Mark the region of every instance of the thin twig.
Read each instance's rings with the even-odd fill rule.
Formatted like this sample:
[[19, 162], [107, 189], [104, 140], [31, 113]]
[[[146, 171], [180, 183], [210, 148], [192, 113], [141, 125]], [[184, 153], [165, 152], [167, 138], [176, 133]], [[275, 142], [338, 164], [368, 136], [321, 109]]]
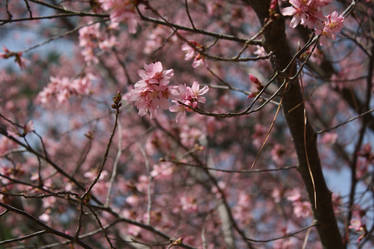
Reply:
[[146, 224], [150, 226], [151, 218], [152, 198], [152, 188], [151, 190], [152, 179], [149, 162], [148, 158], [146, 153], [140, 144], [138, 146], [145, 161], [146, 170], [148, 175], [147, 195], [147, 217]]
[[112, 192], [113, 185], [117, 174], [117, 170], [119, 162], [122, 152], [122, 133], [121, 122], [118, 122], [118, 148], [116, 156], [114, 161], [113, 166], [111, 177], [109, 181], [109, 185], [106, 199], [105, 204], [106, 208], [107, 207], [109, 206]]
[[193, 21], [191, 16], [190, 13], [188, 4], [188, 0], [185, 0], [185, 2], [186, 12], [189, 20], [194, 30], [196, 30], [196, 28]]
[[88, 208], [94, 216], [99, 226], [103, 232], [105, 237], [107, 241], [110, 246], [111, 249], [114, 249], [114, 247], [109, 237], [107, 229], [104, 229], [104, 227], [100, 219], [96, 213], [92, 208], [93, 207], [88, 206]]
[[[195, 29], [180, 25], [167, 22], [153, 18], [145, 16], [142, 14], [138, 7], [136, 7], [139, 15], [143, 20], [163, 25], [175, 28], [175, 29], [180, 30], [188, 31], [193, 33], [197, 33], [209, 36], [216, 38], [225, 40], [229, 40], [241, 43], [246, 43], [247, 39], [225, 34], [223, 34], [211, 32], [204, 30], [199, 29]], [[262, 41], [256, 40], [250, 42], [250, 44], [255, 45], [262, 45]]]
[[42, 5], [46, 7], [48, 7], [59, 11], [65, 13], [69, 13], [84, 16], [102, 17], [109, 17], [109, 15], [107, 14], [101, 14], [86, 12], [76, 11], [67, 9], [63, 7], [60, 7], [57, 5], [52, 4], [48, 3], [38, 0], [28, 0], [31, 2]]
[[30, 18], [34, 17], [33, 16], [32, 11], [29, 4], [28, 0], [24, 0], [25, 4], [29, 14]]
[[[269, 169], [262, 169], [242, 170], [231, 170], [221, 169], [209, 167], [204, 167], [204, 169], [220, 172], [227, 173], [231, 173], [250, 174], [269, 173], [276, 173], [276, 172], [288, 170], [293, 169], [297, 169], [298, 167], [298, 165], [291, 165], [293, 166], [288, 166], [279, 168]], [[176, 165], [180, 165], [190, 167], [203, 168], [199, 165], [188, 163], [180, 162], [182, 161], [164, 159], [164, 161], [170, 162], [176, 164]]]
[[372, 108], [362, 113], [347, 120], [336, 125], [332, 127], [317, 131], [316, 132], [317, 134], [321, 134], [327, 132], [328, 132], [335, 129], [347, 124], [353, 121], [363, 117], [366, 115], [371, 113], [374, 112], [374, 108]]
[[30, 238], [44, 234], [48, 231], [45, 230], [42, 230], [26, 235], [11, 239], [4, 240], [0, 241], [0, 245], [3, 245], [18, 241], [22, 241]]
[[116, 109], [115, 120], [114, 126], [108, 143], [106, 149], [104, 156], [104, 158], [99, 168], [98, 173], [96, 177], [89, 187], [82, 196], [82, 199], [86, 198], [94, 186], [98, 181], [104, 168], [106, 162], [108, 157], [110, 148], [118, 125], [118, 120], [120, 112], [118, 107], [118, 109]]
[[[282, 105], [283, 97], [282, 97], [275, 113], [272, 121], [269, 128], [264, 141], [256, 154], [255, 160], [253, 162], [250, 168], [252, 169], [256, 164], [256, 163], [258, 160], [270, 136], [272, 130], [274, 126], [280, 110]], [[287, 89], [287, 86], [286, 87]]]
[[299, 233], [303, 232], [309, 229], [318, 225], [317, 221], [314, 221], [314, 223], [299, 230], [292, 232], [286, 234], [282, 236], [276, 237], [269, 239], [260, 240], [256, 239], [252, 239], [248, 238], [249, 241], [256, 243], [266, 243], [270, 242], [287, 238], [292, 237]]
[[26, 212], [22, 210], [4, 203], [0, 202], [0, 206], [1, 206], [15, 213], [17, 213], [31, 220], [35, 223], [46, 229], [47, 231], [60, 237], [66, 238], [66, 239], [70, 240], [71, 243], [75, 242], [84, 248], [89, 249], [91, 249], [91, 247], [79, 239], [77, 239], [63, 232], [57, 230], [47, 225], [40, 220], [31, 215]]

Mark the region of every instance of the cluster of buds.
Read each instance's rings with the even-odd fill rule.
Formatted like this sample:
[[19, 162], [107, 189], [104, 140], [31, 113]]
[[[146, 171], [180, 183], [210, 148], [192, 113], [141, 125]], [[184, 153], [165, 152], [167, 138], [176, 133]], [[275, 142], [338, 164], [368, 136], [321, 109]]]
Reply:
[[[366, 211], [361, 209], [355, 212], [357, 217], [352, 219], [350, 224], [348, 228], [354, 231], [359, 234], [359, 236], [357, 240], [357, 242], [359, 242], [364, 238], [365, 238], [368, 233], [368, 230], [366, 225], [363, 220], [364, 216], [366, 215]], [[346, 238], [346, 240], [349, 240], [349, 238]]]
[[271, 0], [270, 6], [269, 9], [269, 15], [270, 17], [274, 17], [276, 13], [276, 9], [278, 4], [278, 0]]
[[116, 95], [113, 98], [113, 103], [111, 107], [116, 110], [118, 111], [119, 109], [122, 105], [121, 101], [122, 99], [121, 93], [118, 91]]
[[184, 238], [180, 237], [179, 238], [174, 240], [170, 240], [170, 245], [169, 243], [168, 249], [172, 248], [173, 247], [177, 247], [183, 244], [183, 239]]
[[252, 91], [248, 96], [248, 98], [253, 98], [257, 96], [261, 91], [263, 88], [263, 87], [261, 83], [258, 79], [258, 78], [251, 74], [249, 74], [249, 78], [251, 82], [255, 84], [256, 90], [257, 91]]
[[364, 158], [369, 162], [370, 162], [374, 161], [374, 156], [372, 152], [371, 151], [372, 149], [370, 144], [368, 143], [364, 145], [361, 150], [357, 153], [358, 155], [359, 156]]
[[11, 51], [5, 47], [3, 49], [4, 53], [0, 53], [0, 58], [8, 59], [12, 57], [14, 57], [15, 62], [19, 65], [22, 70], [25, 66], [24, 61], [22, 58], [22, 52], [15, 52]]

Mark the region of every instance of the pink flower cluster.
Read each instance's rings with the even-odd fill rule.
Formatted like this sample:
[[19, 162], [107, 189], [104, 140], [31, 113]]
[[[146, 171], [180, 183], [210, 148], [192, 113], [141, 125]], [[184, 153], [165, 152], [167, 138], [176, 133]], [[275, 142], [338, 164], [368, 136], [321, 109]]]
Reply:
[[16, 144], [12, 141], [10, 139], [6, 139], [8, 138], [2, 136], [0, 139], [0, 156], [4, 156], [2, 155], [13, 149], [17, 148], [17, 144]]
[[[169, 83], [174, 74], [173, 69], [164, 70], [161, 62], [155, 62], [144, 66], [144, 70], [140, 70], [138, 73], [141, 78], [142, 79], [135, 83], [134, 88], [125, 95], [124, 99], [135, 104], [139, 111], [139, 115], [143, 116], [150, 113], [151, 119], [159, 110], [168, 109], [172, 112], [178, 112], [177, 117], [177, 121], [183, 116], [185, 115], [185, 111], [190, 111], [190, 107], [196, 108], [198, 103], [205, 103], [205, 98], [201, 96], [208, 91], [207, 85], [200, 89], [200, 85], [194, 81], [191, 88], [185, 85], [175, 86], [170, 86]], [[169, 107], [169, 100], [170, 100], [176, 105]]]
[[144, 70], [140, 70], [138, 74], [142, 79], [135, 84], [133, 89], [124, 96], [125, 100], [135, 103], [139, 111], [139, 115], [143, 116], [149, 113], [151, 117], [158, 113], [156, 112], [161, 109], [167, 109], [169, 105], [168, 101], [171, 95], [171, 86], [169, 86], [170, 79], [172, 78], [174, 74], [173, 69], [164, 70], [161, 62], [155, 62], [144, 66]]
[[206, 99], [202, 95], [206, 94], [209, 90], [208, 86], [205, 86], [200, 89], [200, 85], [195, 81], [194, 81], [191, 88], [185, 85], [181, 85], [176, 88], [174, 93], [177, 97], [176, 99], [171, 101], [176, 104], [172, 106], [168, 109], [172, 112], [176, 112], [178, 113], [176, 118], [177, 122], [183, 117], [185, 116], [185, 111], [191, 111], [191, 110], [188, 106], [195, 108], [197, 107], [198, 103], [205, 103]]
[[[165, 41], [165, 37], [169, 37], [170, 36], [170, 32], [164, 27], [160, 25], [159, 25], [149, 33], [143, 50], [145, 54], [150, 54], [154, 52], [163, 46], [163, 44]], [[177, 41], [177, 37], [175, 35], [171, 37], [169, 41], [173, 42]]]
[[301, 218], [305, 218], [311, 216], [311, 206], [310, 202], [301, 200], [301, 195], [298, 189], [294, 189], [288, 193], [288, 195], [287, 199], [292, 202], [293, 206], [293, 210], [296, 217]]
[[[179, 134], [182, 144], [183, 144], [188, 147], [193, 147], [194, 145], [201, 144], [200, 142], [203, 141], [204, 138], [206, 138], [205, 135], [202, 130], [196, 127], [192, 127], [189, 125], [184, 124], [180, 129], [180, 134]], [[179, 122], [179, 119], [177, 114], [177, 122]]]
[[157, 164], [156, 163], [153, 167], [153, 169], [150, 173], [150, 175], [154, 178], [160, 179], [161, 180], [168, 179], [174, 172], [174, 168], [171, 162], [161, 162]]
[[108, 36], [100, 34], [100, 23], [94, 25], [83, 27], [79, 32], [79, 44], [82, 49], [81, 53], [85, 61], [89, 64], [94, 64], [98, 63], [98, 59], [95, 53], [95, 49], [98, 47], [103, 50], [108, 50], [117, 45], [117, 41], [115, 37], [111, 36], [107, 37]]
[[291, 24], [290, 24], [292, 28], [295, 28], [299, 23], [312, 29], [319, 25], [321, 25], [321, 21], [323, 18], [321, 7], [325, 6], [329, 4], [330, 0], [289, 0], [291, 6], [286, 8], [282, 9], [282, 14], [285, 16], [292, 16]]
[[189, 196], [181, 196], [180, 198], [180, 202], [182, 209], [183, 210], [189, 212], [194, 212], [198, 210], [198, 207], [196, 198]]
[[[186, 52], [185, 53], [185, 60], [187, 61], [192, 59], [193, 57], [194, 59], [192, 65], [193, 68], [196, 68], [204, 64], [205, 60], [204, 61], [204, 56], [198, 53], [195, 53], [195, 49], [186, 43], [182, 45], [182, 51]], [[195, 42], [190, 42], [196, 47], [202, 46]]]
[[349, 228], [357, 232], [360, 232], [362, 230], [363, 224], [362, 220], [357, 218], [355, 218], [351, 220], [351, 225], [350, 223]]
[[364, 221], [364, 218], [366, 213], [364, 210], [360, 209], [356, 210], [353, 210], [353, 214], [354, 218], [351, 221], [350, 226], [349, 224], [349, 229], [351, 229], [360, 235], [357, 240], [357, 242], [359, 242], [367, 235], [368, 231], [367, 227]]
[[234, 210], [233, 214], [235, 219], [237, 219], [243, 226], [246, 225], [250, 224], [250, 222], [252, 218], [252, 213], [251, 211], [253, 208], [249, 194], [245, 193], [245, 191], [241, 191], [238, 196], [238, 200], [233, 210]]
[[79, 44], [82, 49], [81, 53], [84, 58], [85, 61], [89, 64], [94, 63], [98, 63], [98, 59], [95, 55], [94, 50], [96, 47], [96, 40], [98, 39], [99, 31], [100, 24], [98, 23], [96, 24], [91, 26], [83, 27], [83, 28], [79, 30]]
[[336, 34], [342, 29], [344, 20], [344, 17], [340, 15], [335, 11], [334, 11], [326, 17], [326, 19], [324, 23], [324, 27], [322, 31], [322, 35], [334, 39], [336, 38]]
[[293, 29], [299, 24], [303, 25], [311, 29], [313, 29], [318, 33], [320, 33], [326, 37], [334, 39], [336, 35], [341, 29], [343, 27], [344, 17], [340, 15], [335, 11], [327, 16], [323, 16], [321, 8], [329, 4], [331, 0], [289, 0], [291, 6], [281, 9], [283, 16], [292, 16], [290, 25]]
[[110, 18], [112, 23], [110, 27], [114, 28], [118, 26], [120, 22], [124, 21], [127, 22], [129, 32], [132, 33], [136, 33], [136, 28], [138, 24], [138, 15], [137, 17], [135, 6], [137, 1], [133, 0], [99, 0], [100, 3], [102, 8], [106, 11], [110, 11]]
[[41, 104], [46, 105], [50, 104], [51, 99], [54, 103], [56, 98], [58, 103], [62, 103], [66, 101], [70, 96], [75, 95], [88, 95], [90, 91], [91, 81], [95, 78], [92, 74], [88, 74], [83, 77], [76, 79], [72, 79], [65, 77], [51, 77], [50, 82], [38, 95], [37, 99]]

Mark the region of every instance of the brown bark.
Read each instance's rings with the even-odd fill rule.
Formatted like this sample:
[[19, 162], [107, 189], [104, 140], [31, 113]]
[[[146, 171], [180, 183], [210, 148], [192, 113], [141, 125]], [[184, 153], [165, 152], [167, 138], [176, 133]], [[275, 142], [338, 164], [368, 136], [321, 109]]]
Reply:
[[[318, 223], [317, 228], [322, 244], [325, 249], [344, 249], [342, 238], [339, 231], [333, 209], [331, 197], [331, 193], [327, 187], [323, 174], [316, 141], [317, 137], [315, 132], [308, 122], [305, 127], [303, 97], [297, 79], [289, 82], [288, 86], [284, 93], [283, 102], [283, 111], [293, 138], [299, 163], [299, 171], [301, 175], [310, 199], [313, 209], [314, 218]], [[291, 60], [292, 56], [291, 52], [285, 32], [285, 25], [284, 18], [280, 16], [273, 21], [264, 33], [264, 44], [265, 48], [268, 52], [272, 51], [274, 55], [272, 59], [272, 64], [275, 70], [279, 72], [283, 70]], [[253, 8], [261, 22], [263, 24], [268, 17], [269, 1], [257, 0], [242, 0]], [[282, 77], [292, 77], [296, 72], [296, 66], [294, 63]], [[311, 171], [315, 185], [314, 187], [309, 170]], [[316, 195], [316, 200], [313, 199]]]

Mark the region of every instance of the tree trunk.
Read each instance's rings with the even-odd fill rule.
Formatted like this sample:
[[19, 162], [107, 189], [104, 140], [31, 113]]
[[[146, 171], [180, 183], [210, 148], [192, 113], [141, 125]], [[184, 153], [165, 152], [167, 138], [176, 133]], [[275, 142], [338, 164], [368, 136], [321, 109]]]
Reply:
[[[297, 79], [289, 82], [287, 88], [284, 92], [283, 103], [283, 111], [287, 121], [294, 143], [299, 163], [299, 171], [306, 187], [313, 210], [314, 218], [318, 222], [317, 229], [324, 249], [344, 249], [342, 238], [339, 231], [333, 209], [331, 197], [331, 193], [327, 187], [322, 171], [321, 164], [316, 144], [317, 137], [315, 132], [307, 120], [305, 127], [305, 110], [303, 102], [303, 97]], [[283, 16], [278, 16], [264, 32], [264, 45], [267, 52], [272, 51], [274, 55], [271, 62], [275, 70], [279, 72], [283, 70], [289, 63], [292, 57], [291, 50], [288, 44], [285, 32], [285, 24]], [[242, 0], [252, 7], [263, 25], [268, 16], [268, 12], [270, 1], [256, 0]], [[294, 63], [282, 77], [292, 77], [296, 72], [296, 64]], [[313, 184], [311, 174], [312, 174], [315, 187]], [[279, 78], [280, 82], [283, 78]], [[316, 200], [313, 199], [316, 195]]]

